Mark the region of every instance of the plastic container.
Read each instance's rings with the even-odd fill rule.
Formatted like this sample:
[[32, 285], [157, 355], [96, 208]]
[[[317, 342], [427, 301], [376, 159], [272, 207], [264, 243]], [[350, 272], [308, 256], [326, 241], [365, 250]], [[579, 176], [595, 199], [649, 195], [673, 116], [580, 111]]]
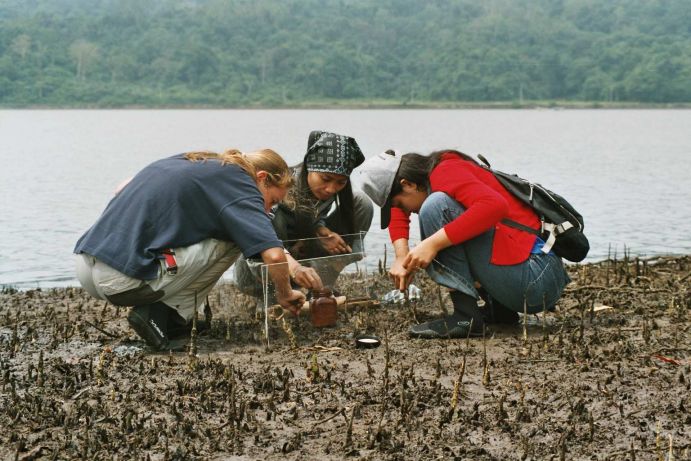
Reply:
[[337, 301], [332, 292], [331, 289], [325, 288], [321, 290], [314, 290], [312, 294], [312, 298], [310, 302], [310, 318], [313, 326], [319, 328], [328, 327], [332, 327], [336, 325], [338, 316], [337, 313]]

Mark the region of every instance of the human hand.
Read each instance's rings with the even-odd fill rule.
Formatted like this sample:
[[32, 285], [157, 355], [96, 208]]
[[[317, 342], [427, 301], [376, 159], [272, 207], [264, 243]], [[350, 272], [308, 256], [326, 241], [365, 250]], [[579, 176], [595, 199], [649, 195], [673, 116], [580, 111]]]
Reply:
[[297, 290], [291, 290], [283, 294], [277, 292], [278, 300], [279, 304], [284, 308], [288, 310], [295, 315], [298, 315], [300, 310], [305, 302], [305, 295], [301, 291]]
[[427, 240], [423, 240], [408, 252], [402, 265], [408, 271], [413, 271], [426, 268], [434, 259], [438, 252], [433, 243]]
[[389, 274], [397, 290], [403, 291], [406, 290], [412, 279], [414, 275], [414, 271], [406, 270], [403, 264], [405, 258], [396, 258], [393, 263], [389, 271]]
[[298, 265], [292, 274], [292, 277], [295, 282], [302, 287], [309, 289], [320, 289], [324, 286], [318, 274], [313, 268], [300, 265]]
[[320, 243], [326, 252], [331, 255], [344, 254], [348, 253], [352, 253], [352, 249], [338, 233], [333, 232], [329, 231], [327, 234], [326, 232], [319, 234]]
[[289, 249], [290, 253], [294, 259], [303, 259], [307, 257], [305, 245], [305, 241], [301, 240], [293, 244]]

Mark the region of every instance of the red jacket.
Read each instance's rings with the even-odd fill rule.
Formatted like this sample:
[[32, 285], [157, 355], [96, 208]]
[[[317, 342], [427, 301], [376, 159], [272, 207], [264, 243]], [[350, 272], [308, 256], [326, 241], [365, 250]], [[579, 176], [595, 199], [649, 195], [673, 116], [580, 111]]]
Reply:
[[[504, 217], [538, 230], [540, 225], [539, 218], [532, 209], [510, 194], [495, 178], [491, 173], [475, 164], [451, 153], [442, 154], [441, 162], [434, 168], [429, 177], [432, 192], [443, 192], [458, 201], [467, 210], [453, 221], [444, 226], [447, 236], [454, 245], [467, 241], [494, 227], [495, 231], [490, 263], [501, 265], [511, 265], [521, 263], [528, 258], [535, 242], [536, 235], [510, 227], [500, 222]], [[409, 238], [409, 217], [402, 209], [392, 207], [389, 231], [392, 242], [401, 238]]]

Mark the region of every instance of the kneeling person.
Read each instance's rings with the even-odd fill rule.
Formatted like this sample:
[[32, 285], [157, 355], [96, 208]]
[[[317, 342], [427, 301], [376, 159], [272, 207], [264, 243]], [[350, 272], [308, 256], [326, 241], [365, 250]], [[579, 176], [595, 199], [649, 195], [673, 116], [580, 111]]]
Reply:
[[[307, 150], [302, 163], [290, 168], [296, 183], [289, 193], [291, 199], [275, 207], [273, 225], [278, 236], [290, 251], [289, 261], [295, 282], [305, 287], [320, 269], [321, 280], [325, 285], [333, 288], [340, 273], [349, 264], [360, 259], [364, 251], [362, 238], [353, 238], [353, 234], [363, 235], [369, 230], [373, 215], [373, 205], [364, 193], [353, 190], [350, 178], [354, 169], [364, 161], [364, 155], [353, 137], [323, 131], [312, 131], [308, 137]], [[236, 283], [243, 292], [256, 296], [261, 295], [257, 262], [241, 258], [235, 266]], [[300, 260], [312, 260], [302, 265]], [[341, 257], [325, 258], [331, 256]]]
[[[381, 228], [388, 228], [396, 256], [389, 273], [398, 289], [405, 290], [417, 270], [424, 269], [435, 282], [450, 289], [454, 310], [453, 315], [412, 326], [409, 331], [410, 336], [424, 338], [456, 338], [482, 334], [485, 323], [514, 323], [518, 321], [518, 312], [534, 313], [553, 308], [570, 279], [559, 256], [550, 251], [542, 251], [545, 243], [531, 231], [540, 229], [540, 220], [534, 211], [515, 197], [489, 172], [479, 166], [471, 157], [454, 150], [442, 150], [426, 156], [410, 153], [400, 156], [391, 150], [368, 159], [362, 167], [363, 189], [381, 209]], [[418, 214], [422, 241], [411, 249], [408, 244], [410, 217], [412, 213]], [[505, 223], [504, 218], [523, 225], [521, 230]], [[480, 309], [477, 297], [486, 298], [486, 309]]]
[[293, 181], [286, 162], [274, 151], [267, 149], [245, 154], [234, 149], [221, 154], [198, 152], [177, 155], [157, 161], [144, 168], [117, 192], [95, 224], [79, 239], [74, 250], [77, 255], [77, 276], [83, 287], [93, 296], [120, 306], [134, 306], [128, 316], [129, 325], [154, 349], [165, 351], [173, 334], [181, 329], [188, 331], [193, 316], [217, 281], [242, 253], [246, 256], [260, 254], [263, 261], [272, 265], [270, 275], [276, 287], [277, 302], [296, 313], [306, 298], [301, 292], [291, 288], [288, 270], [286, 260], [282, 243], [277, 237], [267, 212], [284, 198]]

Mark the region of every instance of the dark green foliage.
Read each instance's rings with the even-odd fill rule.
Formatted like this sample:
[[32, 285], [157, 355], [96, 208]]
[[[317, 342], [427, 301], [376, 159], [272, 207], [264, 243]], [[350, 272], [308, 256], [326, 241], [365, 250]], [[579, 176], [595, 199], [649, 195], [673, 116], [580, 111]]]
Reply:
[[544, 100], [644, 102], [657, 103], [691, 102], [691, 9], [685, 0], [393, 0], [0, 0], [0, 106], [139, 106], [199, 105], [220, 106], [275, 106], [344, 101], [370, 101], [409, 104], [428, 102], [516, 102]]

